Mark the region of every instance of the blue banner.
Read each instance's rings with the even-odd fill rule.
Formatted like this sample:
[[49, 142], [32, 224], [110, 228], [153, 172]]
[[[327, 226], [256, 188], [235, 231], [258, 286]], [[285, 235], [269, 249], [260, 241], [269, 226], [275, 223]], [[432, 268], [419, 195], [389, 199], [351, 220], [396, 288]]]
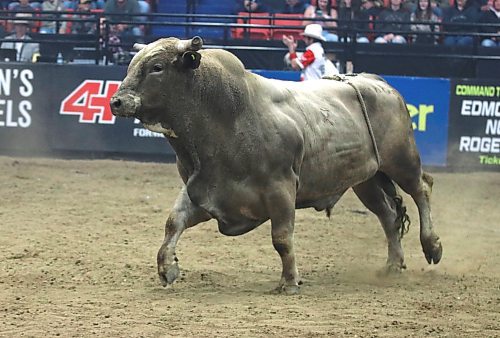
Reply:
[[450, 79], [406, 77], [388, 76], [383, 77], [396, 89], [401, 93], [405, 100], [411, 117], [417, 145], [424, 165], [442, 166], [446, 166], [447, 162], [448, 130], [448, 119], [450, 92]]
[[290, 81], [299, 81], [300, 79], [300, 72], [296, 71], [281, 71], [259, 70], [252, 70], [250, 71], [254, 73], [262, 76], [267, 78], [274, 79]]

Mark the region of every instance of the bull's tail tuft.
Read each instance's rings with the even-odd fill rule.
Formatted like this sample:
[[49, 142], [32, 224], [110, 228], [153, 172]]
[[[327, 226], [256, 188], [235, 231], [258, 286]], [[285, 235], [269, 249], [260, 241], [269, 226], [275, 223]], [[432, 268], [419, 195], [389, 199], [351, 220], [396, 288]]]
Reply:
[[325, 209], [326, 215], [330, 220], [331, 216], [331, 212], [333, 207], [328, 207]]
[[406, 206], [404, 205], [402, 197], [399, 195], [397, 195], [393, 197], [394, 203], [395, 201], [397, 215], [396, 222], [400, 224], [400, 236], [401, 240], [404, 236], [404, 235], [408, 233], [410, 227], [411, 221], [406, 211], [407, 211]]

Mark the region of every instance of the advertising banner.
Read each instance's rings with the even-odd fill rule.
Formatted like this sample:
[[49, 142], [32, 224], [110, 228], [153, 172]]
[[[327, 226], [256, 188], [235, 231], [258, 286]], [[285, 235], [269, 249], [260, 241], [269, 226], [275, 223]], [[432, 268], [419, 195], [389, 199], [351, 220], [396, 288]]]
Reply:
[[454, 167], [461, 167], [494, 170], [500, 170], [500, 85], [498, 80], [465, 79], [461, 80], [453, 80], [451, 84], [450, 117], [450, 131], [448, 163]]
[[412, 124], [418, 148], [424, 165], [439, 166], [446, 166], [447, 162], [448, 130], [448, 119], [450, 88], [450, 80], [446, 79], [432, 78], [400, 77], [392, 76], [384, 76], [385, 79], [396, 89], [401, 93], [406, 102], [409, 113], [412, 119]]
[[54, 122], [59, 130], [66, 131], [59, 134], [51, 133], [51, 144], [54, 149], [63, 150], [95, 151], [106, 152], [151, 154], [174, 154], [162, 134], [154, 133], [143, 128], [139, 121], [132, 119], [117, 118], [112, 115], [109, 105], [110, 98], [117, 90], [126, 72], [126, 67], [79, 66], [81, 67], [63, 67], [58, 71], [61, 82], [52, 90], [54, 94], [55, 112]]
[[0, 66], [0, 150], [14, 150], [18, 153], [28, 153], [35, 148], [37, 152], [50, 152], [50, 149], [47, 130], [50, 126], [46, 117], [52, 112], [50, 107], [51, 99], [47, 92], [47, 87], [51, 84], [46, 82], [48, 78], [44, 78], [36, 68], [17, 63], [6, 63]]
[[38, 64], [30, 65], [14, 63], [1, 63], [0, 68], [0, 150], [4, 153], [27, 154], [32, 155], [56, 152], [78, 152], [138, 154], [174, 155], [173, 151], [163, 135], [146, 130], [139, 122], [132, 119], [117, 119], [110, 113], [109, 100], [117, 89], [125, 75], [126, 67], [111, 66]]

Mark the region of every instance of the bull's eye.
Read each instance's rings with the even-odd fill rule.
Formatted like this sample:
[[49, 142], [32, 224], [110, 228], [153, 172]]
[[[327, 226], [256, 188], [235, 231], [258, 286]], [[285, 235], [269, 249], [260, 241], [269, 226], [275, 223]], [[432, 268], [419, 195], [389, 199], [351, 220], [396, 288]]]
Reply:
[[163, 66], [160, 64], [155, 64], [152, 69], [152, 72], [161, 72], [163, 70]]

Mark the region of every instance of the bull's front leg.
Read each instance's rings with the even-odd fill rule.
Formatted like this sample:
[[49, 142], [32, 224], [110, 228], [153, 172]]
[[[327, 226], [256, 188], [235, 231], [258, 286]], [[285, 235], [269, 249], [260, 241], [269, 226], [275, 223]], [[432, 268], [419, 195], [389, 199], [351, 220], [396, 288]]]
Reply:
[[176, 201], [174, 206], [167, 220], [165, 227], [165, 237], [162, 245], [159, 250], [157, 255], [158, 273], [163, 286], [171, 285], [178, 277], [180, 272], [175, 251], [178, 240], [184, 230], [201, 222], [208, 221], [211, 217], [206, 211], [193, 204], [189, 198], [186, 187], [184, 186]]
[[271, 222], [272, 242], [274, 247], [280, 256], [282, 263], [282, 273], [280, 282], [277, 291], [289, 294], [295, 294], [299, 293], [299, 276], [296, 264], [294, 248], [294, 232], [295, 210], [295, 190], [291, 191], [286, 191], [276, 192], [280, 195], [275, 195], [269, 200], [272, 202], [271, 213]]

